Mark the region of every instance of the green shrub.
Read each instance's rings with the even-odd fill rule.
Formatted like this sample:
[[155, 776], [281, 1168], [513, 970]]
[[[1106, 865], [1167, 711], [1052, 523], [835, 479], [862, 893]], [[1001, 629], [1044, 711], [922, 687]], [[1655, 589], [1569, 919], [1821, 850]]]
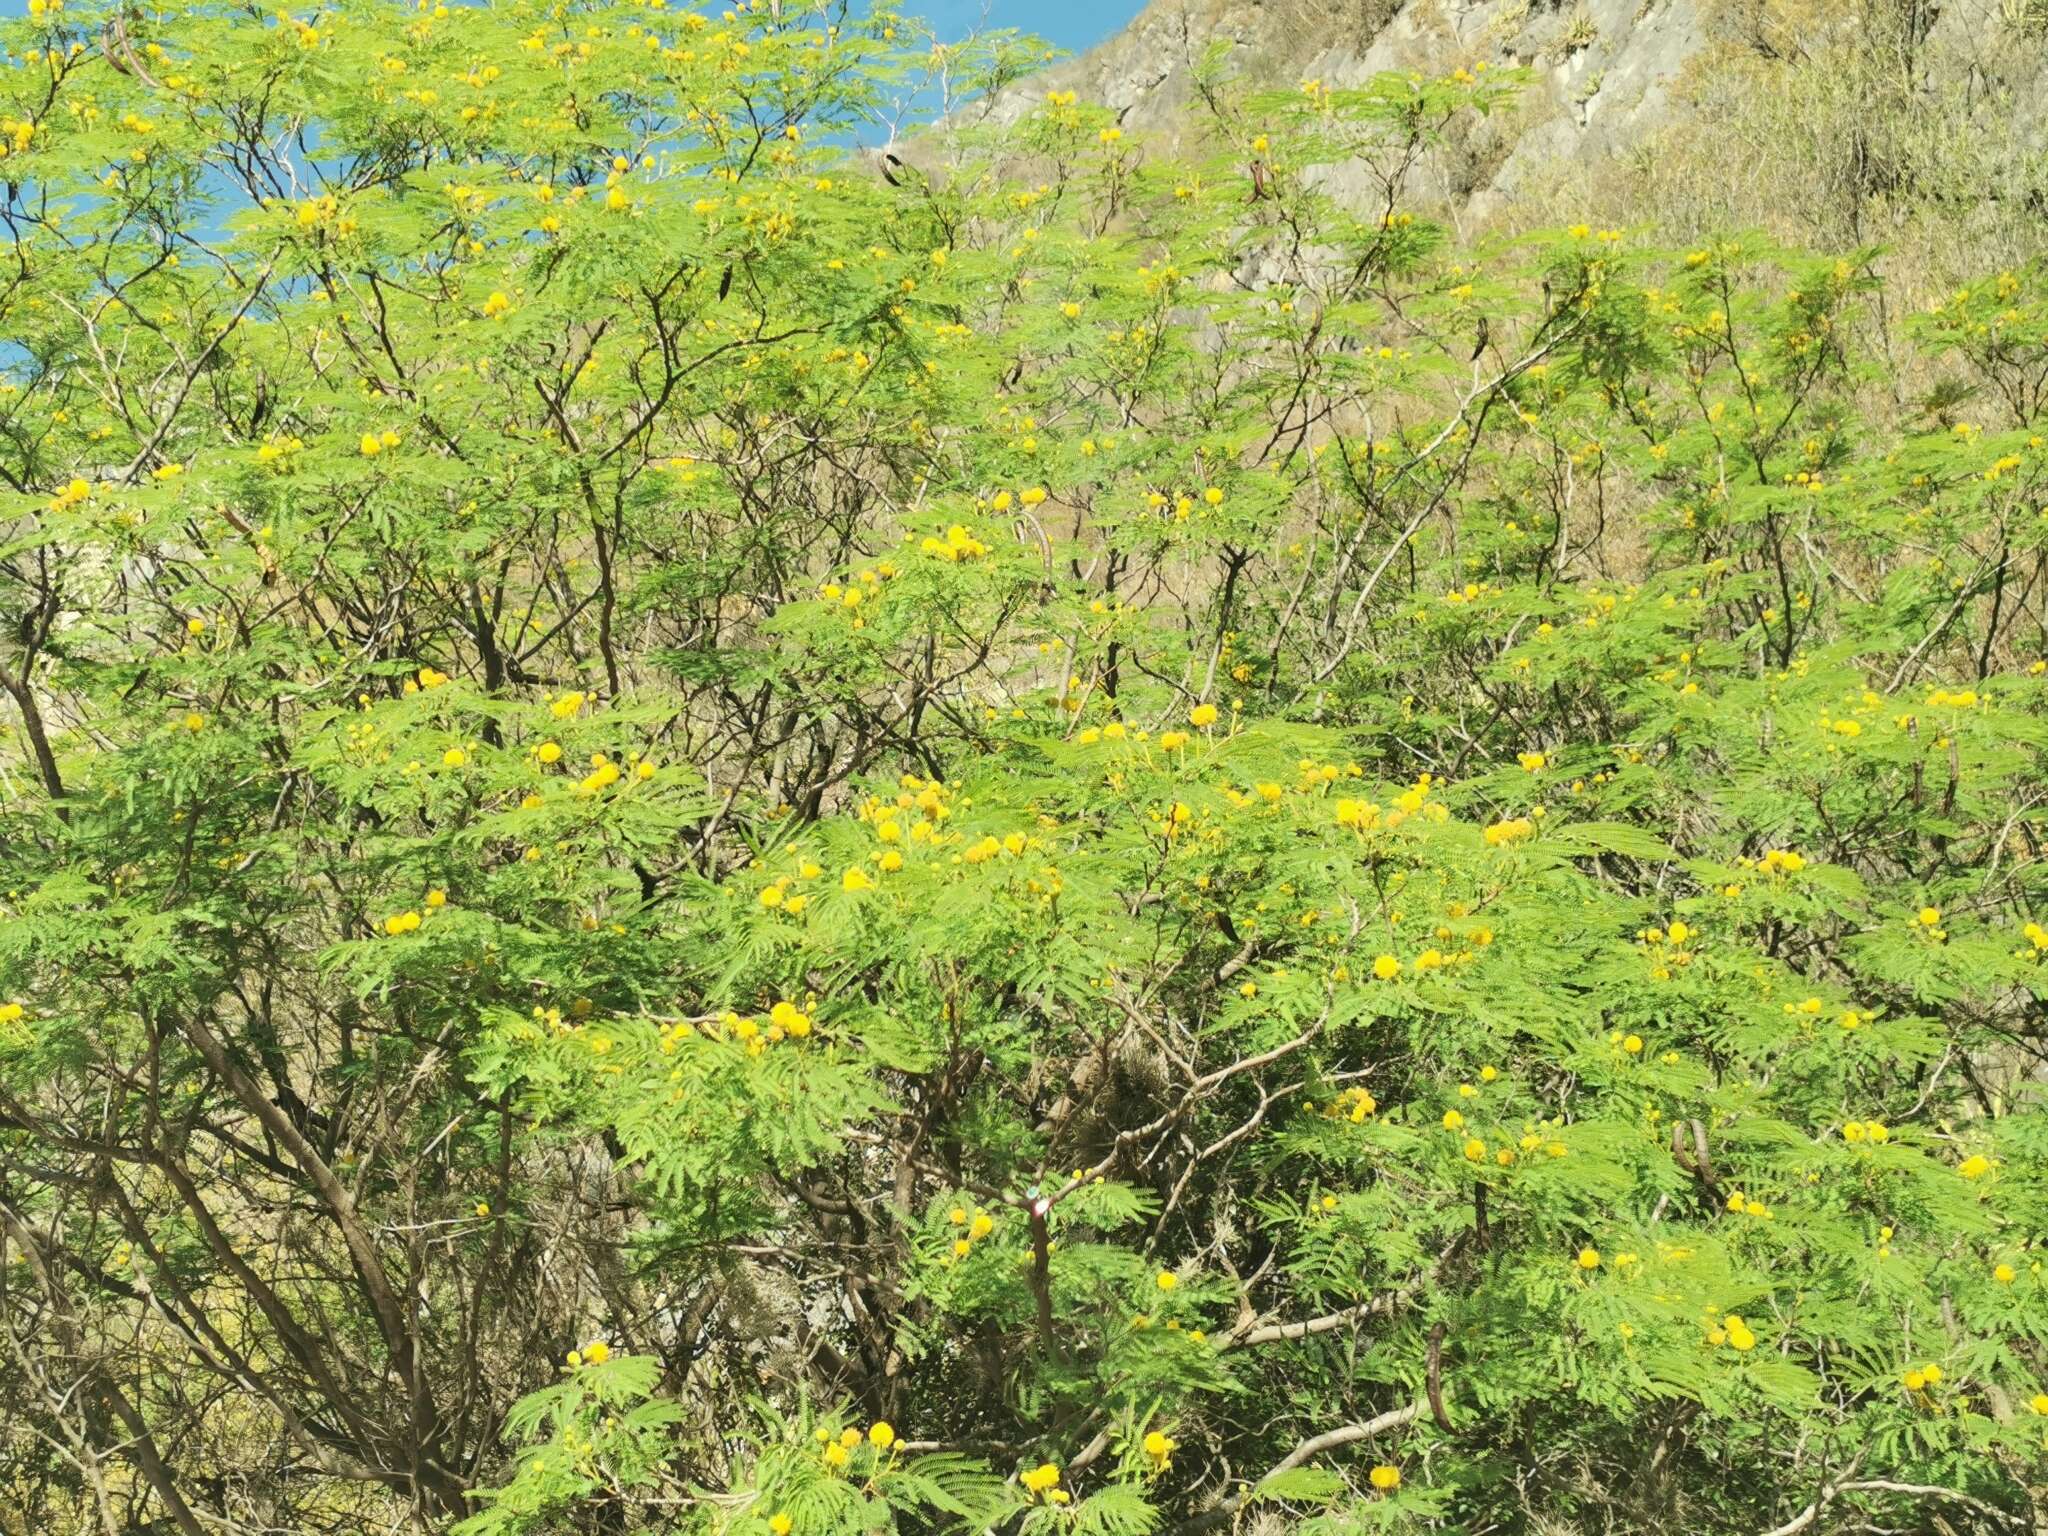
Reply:
[[[930, 71], [971, 94], [1040, 56], [1003, 37], [940, 54], [911, 22], [780, 3], [694, 18], [651, 4], [404, 9], [356, 0], [298, 19], [192, 3], [145, 16], [53, 2], [4, 27], [7, 396], [0, 403], [0, 676], [13, 707], [0, 816], [0, 1306], [12, 1355], [0, 1465], [16, 1529], [853, 1532], [969, 1528], [1125, 1536], [1271, 1517], [1307, 1529], [2020, 1529], [2040, 1494], [2048, 1417], [2043, 835], [2046, 272], [1988, 274], [1914, 322], [1942, 395], [1910, 422], [1872, 416], [1871, 252], [1809, 255], [1743, 236], [1674, 249], [1580, 225], [1474, 250], [1400, 200], [1403, 166], [1516, 84], [1490, 71], [1221, 98], [1224, 143], [1206, 164], [1157, 161], [1105, 111], [1067, 99], [875, 175], [835, 145]], [[1389, 189], [1385, 207], [1338, 206], [1312, 172], [1338, 164]]]

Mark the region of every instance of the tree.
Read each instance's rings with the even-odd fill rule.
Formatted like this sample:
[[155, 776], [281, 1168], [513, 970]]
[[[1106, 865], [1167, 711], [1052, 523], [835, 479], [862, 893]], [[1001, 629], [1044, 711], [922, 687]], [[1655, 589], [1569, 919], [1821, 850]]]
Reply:
[[1577, 225], [1510, 248], [1457, 250], [1420, 204], [1412, 168], [1444, 130], [1512, 95], [1500, 70], [1261, 94], [1211, 76], [1212, 149], [1157, 162], [1103, 111], [1057, 95], [1011, 129], [948, 120], [911, 173], [874, 174], [838, 146], [883, 97], [936, 74], [970, 100], [1007, 87], [1040, 53], [1009, 37], [943, 50], [911, 21], [832, 8], [342, 4], [303, 19], [190, 3], [146, 15], [48, 1], [5, 29], [6, 388], [3, 675], [16, 729], [0, 826], [0, 1310], [13, 1360], [0, 1468], [28, 1529], [844, 1532], [965, 1526], [1096, 1536], [1218, 1529], [1265, 1506], [1302, 1525], [1848, 1529], [1867, 1518], [2007, 1529], [2039, 1498], [2048, 1394], [2035, 1241], [2042, 1226], [2043, 378], [2048, 272], [1997, 273], [1913, 324], [1951, 404], [1932, 426], [1885, 407], [1866, 253], [1814, 257], [1742, 237], [1684, 251]]

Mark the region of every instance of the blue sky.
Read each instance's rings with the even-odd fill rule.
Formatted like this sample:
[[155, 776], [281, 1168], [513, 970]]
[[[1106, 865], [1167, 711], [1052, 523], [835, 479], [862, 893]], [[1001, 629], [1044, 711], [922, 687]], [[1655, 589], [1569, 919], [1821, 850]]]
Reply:
[[[1012, 27], [1033, 33], [1068, 51], [1078, 52], [1111, 35], [1139, 10], [1142, 0], [923, 0], [904, 0], [903, 13], [928, 19], [943, 35], [962, 35], [984, 20], [993, 27]], [[18, 16], [26, 12], [26, 0], [0, 0], [0, 16]]]
[[[1078, 52], [1113, 34], [1140, 9], [1140, 0], [925, 0], [903, 0], [902, 11], [929, 20], [940, 33], [964, 33], [981, 22], [985, 14], [988, 25], [1029, 31], [1068, 51]], [[19, 4], [22, 0], [0, 0], [0, 7]]]

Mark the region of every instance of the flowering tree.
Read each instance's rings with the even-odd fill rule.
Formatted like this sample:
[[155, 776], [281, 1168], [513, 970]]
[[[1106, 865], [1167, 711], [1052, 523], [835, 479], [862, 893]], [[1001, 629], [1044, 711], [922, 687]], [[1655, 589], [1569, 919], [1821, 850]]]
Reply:
[[[3, 771], [0, 1092], [0, 1529], [770, 1533], [951, 1529], [1127, 1536], [1277, 1520], [1308, 1529], [2023, 1530], [2048, 1446], [2048, 1119], [2044, 1109], [2048, 270], [1996, 273], [1894, 329], [1864, 252], [1814, 257], [1738, 237], [1690, 250], [1584, 225], [1464, 251], [1420, 207], [1414, 172], [1443, 133], [1511, 96], [1514, 74], [1450, 60], [1442, 77], [1261, 94], [1206, 75], [1209, 150], [1173, 161], [1063, 93], [1002, 130], [957, 113], [910, 166], [836, 148], [885, 100], [934, 77], [967, 99], [1001, 90], [1040, 55], [1007, 38], [944, 51], [910, 21], [785, 0], [702, 14], [648, 4], [334, 5], [299, 18], [180, 0], [156, 12], [33, 0], [0, 79]], [[1942, 381], [1919, 417], [1881, 387], [1906, 359]]]

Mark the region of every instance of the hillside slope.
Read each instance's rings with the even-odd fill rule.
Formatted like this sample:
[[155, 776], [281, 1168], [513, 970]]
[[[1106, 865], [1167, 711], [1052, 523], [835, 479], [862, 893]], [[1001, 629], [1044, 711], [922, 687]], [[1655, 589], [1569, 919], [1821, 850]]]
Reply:
[[[1669, 224], [1782, 223], [1838, 239], [1889, 239], [1880, 210], [1947, 208], [1948, 222], [1972, 225], [1974, 245], [2017, 242], [2017, 255], [2035, 249], [2048, 185], [2048, 8], [2038, 0], [1865, 0], [1722, 0], [1700, 5], [1678, 0], [1477, 0], [1463, 5], [1440, 0], [1153, 0], [1122, 33], [997, 100], [998, 118], [1026, 112], [1049, 85], [1114, 108], [1127, 128], [1180, 138], [1202, 119], [1192, 76], [1204, 50], [1221, 41], [1230, 72], [1248, 85], [1283, 85], [1314, 78], [1341, 89], [1390, 70], [1439, 74], [1480, 63], [1531, 71], [1516, 107], [1432, 158], [1414, 191], [1444, 204], [1469, 227], [1545, 221], [1560, 196], [1631, 224], [1652, 215]], [[2001, 214], [2004, 233], [1990, 237], [1984, 221]]]

